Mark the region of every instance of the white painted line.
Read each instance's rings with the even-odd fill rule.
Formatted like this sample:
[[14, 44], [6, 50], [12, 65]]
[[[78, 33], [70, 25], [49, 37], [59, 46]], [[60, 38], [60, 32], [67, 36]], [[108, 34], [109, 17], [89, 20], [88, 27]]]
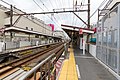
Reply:
[[77, 57], [80, 58], [87, 58], [85, 59], [89, 58], [87, 59], [91, 58], [95, 58], [94, 57], [82, 56], [75, 56], [77, 59]]
[[81, 79], [81, 77], [78, 65], [76, 65], [76, 66], [78, 77], [79, 78]]

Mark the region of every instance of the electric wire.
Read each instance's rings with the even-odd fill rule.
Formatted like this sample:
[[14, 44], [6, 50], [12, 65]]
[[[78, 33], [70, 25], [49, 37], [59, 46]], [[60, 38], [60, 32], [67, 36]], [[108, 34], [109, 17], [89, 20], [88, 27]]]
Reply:
[[[66, 23], [69, 23], [70, 22], [70, 18], [71, 14], [70, 16], [71, 13], [67, 13], [69, 14], [66, 14], [67, 18]], [[69, 10], [70, 8], [70, 0], [67, 0], [68, 5], [67, 6]]]
[[54, 8], [53, 4], [52, 4], [51, 0], [49, 0], [50, 3], [53, 8]]
[[100, 7], [102, 7], [107, 0], [104, 0], [100, 5], [94, 12], [90, 17], [90, 18], [97, 12]]
[[[68, 22], [65, 20], [69, 20], [67, 14], [62, 14], [63, 16], [62, 20], [66, 22]], [[61, 1], [63, 7], [65, 8], [64, 1], [65, 1], [67, 0], [62, 1], [64, 0]], [[65, 18], [67, 19], [64, 19]]]
[[[76, 18], [75, 23], [76, 26], [77, 24], [77, 22], [78, 18]], [[83, 5], [80, 5], [80, 9], [81, 7]], [[82, 3], [83, 1], [83, 0], [80, 2]], [[79, 14], [80, 13], [76, 14], [79, 15]]]
[[[91, 19], [93, 17], [100, 7], [101, 7], [109, 0], [104, 0], [100, 5], [92, 14], [90, 17]], [[86, 23], [88, 21], [87, 19]], [[84, 25], [85, 24], [81, 25], [84, 26]]]
[[40, 7], [38, 3], [34, 0], [33, 1], [40, 9], [44, 11], [42, 8], [43, 7]]
[[[59, 18], [60, 22], [62, 21], [60, 16], [58, 14], [57, 17]], [[51, 1], [49, 0], [51, 4], [52, 7], [54, 8], [54, 7]], [[58, 7], [56, 0], [55, 2], [56, 6]], [[54, 16], [52, 17], [56, 20], [58, 20], [53, 17], [56, 17]], [[56, 22], [60, 23], [58, 21]]]
[[[58, 22], [56, 23], [59, 23], [57, 19], [56, 19], [54, 15], [53, 14], [53, 18]], [[61, 18], [58, 14], [57, 16], [60, 20], [61, 23]], [[57, 2], [56, 0], [55, 3], [58, 8]], [[49, 0], [51, 4], [52, 4], [50, 0]], [[53, 6], [53, 8], [54, 8], [54, 7]]]
[[[79, 5], [80, 9], [82, 8], [82, 4], [86, 3], [85, 2], [85, 0], [82, 0], [80, 3], [80, 7]], [[75, 25], [77, 25], [77, 22], [78, 18], [76, 18]], [[79, 12], [78, 15], [80, 14]]]
[[[42, 10], [44, 11], [35, 0], [33, 0], [36, 5]], [[59, 25], [47, 15], [50, 20], [54, 22], [58, 27]]]
[[[74, 17], [75, 17], [73, 13], [72, 24], [73, 26], [74, 24]], [[73, 11], [74, 9], [74, 0], [73, 1]]]
[[[71, 2], [72, 1], [68, 0], [69, 6], [70, 9], [71, 7]], [[69, 24], [73, 23], [72, 22], [72, 20], [69, 20]], [[71, 14], [70, 12], [68, 16], [70, 16], [71, 19]]]
[[40, 1], [45, 8], [49, 11], [49, 10], [45, 5], [42, 0], [40, 0]]

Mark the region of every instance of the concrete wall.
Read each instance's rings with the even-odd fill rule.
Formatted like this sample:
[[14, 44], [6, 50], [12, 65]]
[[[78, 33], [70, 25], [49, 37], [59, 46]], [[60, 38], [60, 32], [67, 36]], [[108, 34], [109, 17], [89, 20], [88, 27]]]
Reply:
[[[14, 26], [15, 26], [26, 29], [27, 26], [29, 31], [30, 30], [33, 29], [33, 31], [41, 32], [41, 33], [45, 34], [52, 35], [52, 28], [45, 24], [43, 23], [45, 22], [42, 22], [34, 20], [34, 18], [31, 18], [23, 16], [19, 19], [17, 23], [15, 25], [14, 23], [18, 18], [18, 16], [14, 16], [13, 18], [13, 22]], [[5, 19], [5, 25], [11, 24], [10, 23], [10, 18], [9, 17]]]
[[4, 27], [4, 20], [6, 16], [6, 15], [3, 10], [0, 9], [0, 28]]

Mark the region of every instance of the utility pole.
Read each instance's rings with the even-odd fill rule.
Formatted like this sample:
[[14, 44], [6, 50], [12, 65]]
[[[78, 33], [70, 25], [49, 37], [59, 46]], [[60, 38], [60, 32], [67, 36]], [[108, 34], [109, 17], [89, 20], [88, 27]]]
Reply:
[[90, 28], [90, 0], [88, 0], [88, 28]]
[[[88, 0], [88, 30], [90, 27], [90, 0]], [[89, 40], [89, 33], [87, 36], [87, 43]], [[89, 53], [89, 44], [87, 44], [88, 51]]]
[[[10, 27], [14, 26], [13, 25], [13, 7], [14, 6], [10, 5]], [[13, 35], [12, 30], [10, 33], [10, 39], [12, 42]]]
[[90, 28], [90, 0], [88, 0], [88, 28]]

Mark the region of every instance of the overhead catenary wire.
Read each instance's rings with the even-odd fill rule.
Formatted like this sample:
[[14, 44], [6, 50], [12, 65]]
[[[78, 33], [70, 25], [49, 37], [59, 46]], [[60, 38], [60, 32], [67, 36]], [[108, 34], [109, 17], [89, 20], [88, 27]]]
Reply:
[[[72, 20], [72, 25], [74, 25], [74, 16], [75, 18], [74, 14]], [[74, 0], [73, 1], [73, 11], [74, 9]]]
[[[69, 8], [71, 8], [71, 2], [72, 1], [68, 0]], [[72, 23], [72, 20], [69, 20], [69, 24]], [[70, 13], [69, 14], [68, 16], [72, 17]]]
[[45, 10], [40, 7], [42, 6], [38, 6], [40, 5], [34, 0], [33, 1], [40, 9], [44, 11]]
[[[42, 10], [44, 11], [35, 0], [33, 0], [36, 5]], [[57, 23], [48, 16], [48, 18], [52, 21], [58, 26], [59, 26]]]
[[[63, 29], [64, 34], [67, 35], [68, 38], [70, 38], [65, 32]], [[63, 1], [60, 1], [62, 6], [62, 4], [65, 5], [61, 2]], [[57, 21], [55, 17], [53, 18]], [[52, 5], [51, 1], [49, 0], [51, 4]], [[60, 18], [61, 20], [61, 17]]]
[[53, 8], [54, 8], [53, 4], [52, 4], [51, 0], [49, 0], [50, 3]]
[[40, 1], [47, 10], [49, 11], [49, 10], [43, 2], [42, 0], [40, 0]]
[[[60, 23], [62, 21], [60, 16], [58, 14], [58, 18], [60, 19]], [[59, 5], [57, 5], [57, 2], [59, 4], [58, 1], [55, 0], [56, 3], [57, 9]], [[59, 23], [58, 20], [57, 22]], [[61, 3], [61, 1], [59, 2]], [[62, 5], [63, 4], [61, 4], [61, 5]], [[55, 16], [54, 15], [54, 17], [55, 17]], [[57, 19], [56, 18], [56, 20], [57, 20]]]
[[[52, 7], [54, 8], [53, 4], [52, 4], [51, 0], [49, 0], [51, 4]], [[52, 15], [51, 15], [56, 21], [57, 19], [54, 18], [56, 16]], [[56, 0], [55, 2], [56, 6], [58, 7]], [[61, 22], [61, 17], [59, 17], [59, 14], [58, 16]], [[60, 23], [58, 21], [56, 22]], [[52, 10], [54, 11], [54, 9]]]
[[[76, 10], [77, 0], [73, 0], [73, 10]], [[73, 16], [72, 21], [73, 19], [72, 24], [72, 25], [76, 24], [75, 21], [76, 23], [76, 19], [74, 13]]]
[[[100, 8], [109, 0], [104, 0], [100, 5], [92, 14], [90, 17], [90, 19], [93, 17], [98, 10]], [[87, 19], [86, 23], [88, 21]], [[84, 26], [84, 25], [85, 24], [81, 25]]]
[[[83, 5], [85, 4], [85, 0], [82, 0], [80, 3], [80, 7], [79, 5], [80, 8], [78, 8], [82, 10], [84, 7]], [[76, 22], [77, 24], [77, 17], [75, 23], [77, 26]], [[78, 15], [80, 14], [79, 12]], [[77, 14], [77, 13], [76, 12], [76, 14]]]
[[[78, 10], [76, 9], [77, 1], [78, 0], [73, 0], [73, 10]], [[72, 25], [75, 25], [76, 23], [75, 24], [76, 20], [74, 13], [73, 15], [73, 20]]]
[[[79, 5], [80, 8], [78, 9], [82, 9], [82, 6], [85, 2], [85, 0], [82, 0], [80, 3], [80, 7]], [[77, 25], [77, 19], [76, 17], [75, 25]], [[80, 14], [79, 12], [78, 15]]]
[[90, 18], [97, 12], [99, 8], [103, 6], [107, 0], [104, 0], [100, 5], [94, 12], [90, 17]]
[[[62, 14], [63, 16], [62, 20], [65, 21], [63, 18], [68, 18], [66, 14]], [[63, 0], [61, 1], [61, 5], [65, 8], [65, 6]], [[64, 1], [65, 1], [66, 0], [64, 0]]]
[[[36, 5], [43, 11], [45, 10], [38, 4], [40, 3], [38, 3], [34, 0], [33, 0]], [[58, 24], [48, 16], [48, 18], [50, 18], [50, 20], [54, 22], [58, 27], [59, 25]], [[13, 4], [8, 4], [8, 3], [6, 4], [11, 5]], [[4, 0], [0, 0], [2, 1]], [[4, 3], [5, 3], [5, 2], [4, 1]]]
[[[70, 15], [72, 13], [69, 13], [67, 14], [66, 15], [67, 18], [66, 23], [69, 23]], [[69, 0], [66, 2], [68, 3], [67, 7], [70, 8], [69, 5]]]
[[[56, 19], [54, 15], [52, 17], [55, 19], [58, 24], [59, 24], [58, 20]], [[54, 7], [51, 1], [49, 0], [53, 8], [54, 8]], [[57, 16], [60, 20], [61, 22], [61, 16], [60, 18], [58, 14]], [[56, 0], [55, 2], [57, 7], [58, 7], [57, 2]], [[53, 11], [54, 11], [54, 10], [53, 9]]]
[[[62, 19], [63, 22], [65, 20], [65, 18], [68, 18], [68, 16], [66, 14], [63, 14], [63, 18]], [[63, 7], [65, 7], [64, 4], [63, 0], [59, 2], [61, 2], [61, 7], [63, 5]], [[55, 16], [54, 16], [54, 19], [57, 21], [59, 21], [55, 18]], [[62, 8], [64, 10], [64, 8]], [[61, 18], [60, 16], [59, 18]], [[58, 2], [58, 1], [57, 1]], [[66, 8], [65, 8], [66, 9]]]
[[[79, 19], [76, 18], [75, 22], [75, 26], [77, 24], [77, 20]], [[82, 3], [83, 0], [80, 2]], [[77, 3], [77, 5], [78, 5], [78, 4]], [[81, 8], [81, 5], [80, 6]], [[79, 16], [79, 13], [78, 14]]]

